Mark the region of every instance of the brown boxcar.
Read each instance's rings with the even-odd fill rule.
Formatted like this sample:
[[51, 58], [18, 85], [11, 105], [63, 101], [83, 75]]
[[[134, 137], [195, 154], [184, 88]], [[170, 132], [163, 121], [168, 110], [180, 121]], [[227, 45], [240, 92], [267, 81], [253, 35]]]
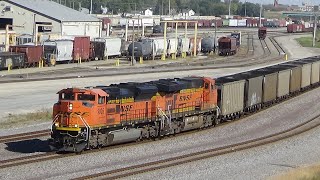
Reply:
[[267, 33], [267, 28], [265, 27], [260, 27], [258, 30], [258, 35], [259, 39], [263, 39], [263, 41], [266, 37]]
[[81, 59], [82, 60], [89, 60], [90, 44], [90, 37], [88, 36], [75, 36], [73, 42], [74, 40], [73, 51], [73, 59], [77, 61]]
[[237, 50], [237, 39], [232, 37], [222, 37], [218, 39], [218, 45], [219, 51], [219, 55], [224, 55], [224, 56], [236, 54]]
[[26, 45], [20, 45], [16, 46], [10, 46], [9, 50], [10, 52], [23, 53], [25, 58], [25, 66], [33, 66], [37, 65], [42, 58], [43, 56], [43, 48], [42, 46]]
[[105, 46], [105, 42], [99, 41], [91, 41], [90, 44], [90, 59], [93, 60], [103, 60], [104, 58]]

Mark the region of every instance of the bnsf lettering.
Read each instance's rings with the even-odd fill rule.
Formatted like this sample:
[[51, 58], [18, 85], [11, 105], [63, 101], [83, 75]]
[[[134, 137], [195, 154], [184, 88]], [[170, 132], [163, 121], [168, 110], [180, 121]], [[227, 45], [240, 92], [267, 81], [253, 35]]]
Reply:
[[185, 96], [180, 96], [180, 101], [187, 101], [191, 100], [192, 96], [191, 95], [187, 95]]
[[103, 113], [104, 115], [104, 108], [99, 108], [98, 110], [98, 114], [102, 115]]
[[122, 112], [131, 111], [129, 110], [133, 109], [133, 105], [125, 105], [121, 106], [121, 110]]

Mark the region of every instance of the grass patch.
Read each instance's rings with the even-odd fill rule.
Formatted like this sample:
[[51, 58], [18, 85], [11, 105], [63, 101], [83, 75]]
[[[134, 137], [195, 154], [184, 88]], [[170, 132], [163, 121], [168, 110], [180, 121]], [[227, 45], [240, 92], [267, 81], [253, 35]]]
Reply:
[[34, 112], [18, 114], [10, 114], [3, 118], [5, 119], [0, 122], [0, 128], [3, 129], [16, 127], [34, 124], [38, 123], [47, 122], [51, 121], [52, 113], [52, 111], [48, 109], [42, 109]]
[[[300, 44], [301, 46], [306, 47], [312, 47], [312, 43], [313, 41], [312, 37], [301, 37], [296, 39]], [[316, 44], [315, 46], [316, 48], [320, 48], [320, 42], [317, 42], [316, 40]]]
[[294, 180], [319, 180], [320, 178], [320, 166], [313, 166], [309, 167], [303, 168], [293, 170], [285, 174], [271, 179], [276, 180], [289, 180], [287, 179]]

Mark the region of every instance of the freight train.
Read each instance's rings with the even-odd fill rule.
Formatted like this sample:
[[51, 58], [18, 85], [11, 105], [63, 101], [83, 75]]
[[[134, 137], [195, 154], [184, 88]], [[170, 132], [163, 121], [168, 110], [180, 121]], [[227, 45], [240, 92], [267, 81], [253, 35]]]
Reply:
[[313, 86], [319, 85], [320, 56], [317, 56], [279, 64], [217, 78], [203, 77], [194, 77], [163, 79], [141, 83], [133, 82], [82, 88], [67, 88], [58, 92], [58, 100], [53, 107], [53, 118], [49, 143], [51, 148], [60, 151], [79, 152], [88, 149], [151, 138], [157, 138], [195, 129], [199, 129], [213, 126], [225, 121], [229, 121], [239, 117], [245, 113], [253, 112], [296, 94]]
[[[63, 39], [51, 40], [47, 40], [36, 46], [32, 43], [22, 44], [24, 45], [10, 46], [9, 49], [10, 53], [0, 52], [0, 69], [33, 67], [37, 66], [41, 61], [48, 66], [54, 66], [59, 63], [66, 63], [95, 60], [102, 60], [108, 57], [126, 57], [134, 55], [135, 57], [147, 59], [151, 59], [151, 57], [161, 57], [166, 50], [166, 56], [170, 56], [174, 54], [178, 56], [183, 54], [190, 55], [194, 53], [194, 38], [190, 37], [186, 38], [180, 37], [177, 39], [170, 37], [166, 38], [166, 44], [163, 37], [157, 37], [143, 38], [133, 43], [124, 40], [120, 38], [95, 38], [91, 40], [88, 36], [77, 36], [75, 37], [64, 37]], [[200, 52], [207, 53], [214, 51], [216, 46], [214, 37], [207, 37], [201, 38], [197, 37], [196, 54]], [[237, 43], [240, 44], [241, 35], [237, 32]], [[225, 52], [229, 50], [224, 50], [225, 46], [219, 46], [221, 51]], [[230, 52], [224, 55], [234, 54], [236, 52]]]
[[287, 27], [287, 32], [290, 33], [298, 33], [309, 32], [313, 32], [313, 27], [311, 27], [305, 28], [307, 27], [303, 24], [288, 24]]

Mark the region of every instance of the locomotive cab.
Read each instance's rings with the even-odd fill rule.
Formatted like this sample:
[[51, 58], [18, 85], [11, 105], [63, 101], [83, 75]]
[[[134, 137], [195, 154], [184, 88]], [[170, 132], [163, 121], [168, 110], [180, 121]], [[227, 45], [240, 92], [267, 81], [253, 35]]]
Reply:
[[[105, 124], [106, 115], [105, 110], [105, 105], [108, 94], [101, 90], [97, 89], [87, 89], [67, 88], [69, 89], [64, 89], [56, 94], [59, 94], [59, 98], [58, 102], [54, 105], [53, 110], [53, 120], [51, 129], [51, 135], [52, 139], [55, 139], [55, 142], [50, 142], [51, 147], [60, 151], [77, 151], [77, 149], [83, 150], [87, 145], [89, 139], [92, 126], [97, 126]], [[66, 147], [72, 148], [67, 150]]]

